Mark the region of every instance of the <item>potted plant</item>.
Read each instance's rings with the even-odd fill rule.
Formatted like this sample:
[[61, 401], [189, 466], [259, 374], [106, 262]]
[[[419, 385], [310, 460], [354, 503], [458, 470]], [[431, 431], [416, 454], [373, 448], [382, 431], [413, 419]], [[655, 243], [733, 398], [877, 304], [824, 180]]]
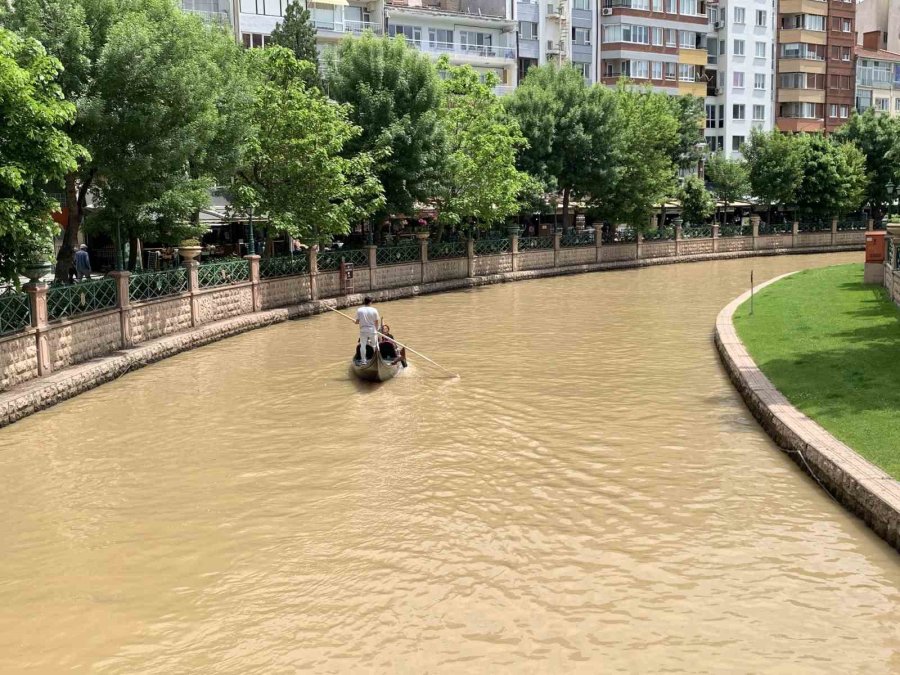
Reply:
[[426, 220], [419, 218], [416, 224], [416, 237], [420, 240], [426, 240], [429, 236], [429, 231], [427, 222]]
[[179, 256], [184, 260], [193, 260], [201, 254], [202, 248], [200, 242], [197, 238], [189, 238], [181, 241], [178, 247]]
[[887, 224], [886, 227], [887, 232], [893, 237], [900, 237], [900, 215], [891, 215]]
[[52, 264], [44, 259], [36, 258], [26, 264], [26, 265], [22, 272], [28, 278], [30, 283], [35, 284], [40, 282], [42, 278], [51, 272], [53, 268]]

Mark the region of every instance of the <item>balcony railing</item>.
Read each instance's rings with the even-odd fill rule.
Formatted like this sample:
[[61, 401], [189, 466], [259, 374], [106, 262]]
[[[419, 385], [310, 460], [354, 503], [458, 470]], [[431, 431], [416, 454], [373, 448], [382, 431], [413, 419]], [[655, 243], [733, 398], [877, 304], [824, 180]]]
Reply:
[[337, 22], [319, 21], [317, 20], [312, 22], [314, 26], [317, 30], [324, 30], [334, 32], [342, 33], [361, 34], [367, 30], [371, 30], [374, 34], [379, 35], [382, 33], [382, 28], [379, 24], [372, 22], [346, 20], [342, 22]]
[[412, 41], [412, 45], [424, 52], [441, 54], [442, 53], [487, 58], [516, 59], [516, 52], [515, 47], [475, 45], [461, 45], [447, 42], [429, 41]]

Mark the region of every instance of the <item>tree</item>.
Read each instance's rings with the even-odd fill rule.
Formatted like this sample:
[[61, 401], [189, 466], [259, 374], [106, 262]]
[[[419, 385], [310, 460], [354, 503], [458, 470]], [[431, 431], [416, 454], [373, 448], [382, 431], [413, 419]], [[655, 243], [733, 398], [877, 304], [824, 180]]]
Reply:
[[851, 142], [862, 152], [865, 158], [868, 185], [864, 199], [871, 208], [872, 217], [879, 220], [884, 216], [887, 204], [891, 199], [887, 192], [887, 183], [900, 184], [900, 165], [897, 161], [900, 157], [900, 120], [886, 115], [877, 114], [873, 107], [860, 114], [854, 112], [849, 121], [834, 133], [833, 139], [839, 142]]
[[703, 132], [705, 117], [704, 98], [690, 95], [666, 96], [677, 124], [677, 130], [678, 138], [670, 158], [676, 166], [683, 168], [694, 166], [700, 161], [705, 151], [705, 145], [703, 141]]
[[316, 46], [316, 29], [312, 23], [309, 10], [296, 1], [291, 1], [284, 10], [284, 21], [278, 23], [268, 39], [266, 44], [270, 43], [290, 49], [298, 60], [311, 62], [315, 67], [307, 85], [321, 88], [322, 84], [319, 72], [318, 52]]
[[797, 136], [785, 134], [777, 130], [766, 132], [752, 130], [750, 140], [741, 150], [747, 163], [749, 184], [751, 193], [767, 206], [767, 223], [771, 223], [771, 211], [773, 205], [784, 205], [793, 203], [796, 192], [802, 179], [802, 147]]
[[688, 176], [685, 180], [683, 185], [679, 191], [679, 197], [682, 207], [682, 218], [686, 224], [701, 225], [715, 212], [715, 202], [706, 187], [703, 180], [695, 176]]
[[267, 214], [270, 222], [277, 230], [289, 233], [292, 237], [314, 243], [333, 235], [349, 231], [350, 226], [384, 205], [383, 192], [373, 172], [374, 160], [368, 153], [347, 154], [347, 147], [362, 134], [362, 130], [349, 121], [350, 108], [325, 98], [318, 90], [307, 86], [312, 64], [297, 60], [289, 50], [279, 47], [251, 52], [253, 71], [258, 80], [250, 118], [251, 126], [244, 145], [244, 163], [238, 172], [234, 189], [235, 205], [246, 210], [251, 206]]
[[348, 157], [368, 152], [375, 160], [374, 171], [383, 188], [385, 200], [382, 213], [389, 214], [411, 213], [417, 203], [425, 203], [430, 196], [430, 188], [441, 176], [445, 155], [445, 137], [439, 117], [441, 86], [434, 64], [428, 56], [408, 46], [402, 38], [380, 38], [367, 33], [358, 38], [348, 37], [326, 56], [326, 85], [330, 97], [339, 102], [349, 104], [349, 121], [362, 130], [347, 141], [344, 151]]
[[850, 212], [860, 207], [863, 202], [868, 183], [865, 170], [866, 159], [858, 148], [850, 143], [842, 143], [817, 134], [801, 137], [803, 160], [802, 178], [796, 194], [796, 204], [801, 213], [814, 218], [831, 218]]
[[680, 139], [678, 123], [667, 95], [621, 83], [613, 93], [617, 111], [618, 129], [623, 146], [634, 150], [619, 154], [614, 165], [615, 179], [610, 187], [603, 193], [600, 213], [609, 221], [629, 224], [642, 230], [647, 228], [651, 216], [662, 202], [675, 192], [676, 168], [672, 157], [677, 156]]
[[74, 169], [83, 150], [72, 142], [64, 130], [75, 116], [75, 106], [63, 100], [57, 78], [61, 69], [59, 61], [48, 55], [40, 43], [32, 39], [24, 39], [0, 27], [0, 281], [18, 284], [19, 275], [28, 263], [50, 253], [53, 235], [56, 226], [50, 215], [57, 205], [47, 192], [48, 186], [61, 186], [66, 173]]
[[747, 195], [749, 188], [749, 181], [746, 163], [742, 160], [732, 160], [727, 158], [721, 153], [717, 153], [711, 156], [706, 166], [706, 175], [712, 186], [713, 191], [724, 204], [723, 225], [727, 219], [728, 205]]
[[531, 69], [512, 95], [503, 100], [507, 109], [517, 120], [529, 144], [519, 152], [518, 167], [543, 183], [549, 190], [563, 195], [563, 222], [567, 225], [570, 200], [575, 199], [600, 199], [615, 182], [615, 167], [620, 158], [621, 138], [614, 94], [603, 87], [589, 87], [581, 74], [571, 67], [552, 64]]
[[525, 145], [525, 140], [516, 122], [506, 111], [491, 88], [497, 84], [490, 77], [484, 84], [472, 67], [451, 67], [445, 56], [437, 67], [447, 75], [444, 84], [446, 108], [444, 120], [448, 140], [447, 161], [444, 175], [436, 187], [433, 201], [437, 210], [440, 225], [457, 225], [470, 216], [477, 224], [492, 225], [518, 212], [520, 204], [519, 197], [529, 183], [529, 176], [515, 167], [516, 151]]

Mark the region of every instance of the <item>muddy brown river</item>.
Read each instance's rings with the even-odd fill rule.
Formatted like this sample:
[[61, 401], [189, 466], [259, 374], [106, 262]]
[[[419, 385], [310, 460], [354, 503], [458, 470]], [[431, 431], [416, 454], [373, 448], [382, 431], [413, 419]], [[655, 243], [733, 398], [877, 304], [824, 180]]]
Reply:
[[760, 281], [794, 269], [860, 260], [861, 253], [712, 262], [556, 278], [404, 300], [379, 306], [398, 337], [462, 375], [454, 381], [416, 358], [407, 372], [380, 387], [353, 381], [347, 367], [356, 327], [333, 313], [260, 330], [155, 364], [0, 431], [0, 672], [199, 673], [371, 672], [530, 673], [669, 672], [900, 673], [900, 557], [798, 470], [755, 423], [724, 374], [710, 338], [716, 313], [747, 287], [751, 267]]

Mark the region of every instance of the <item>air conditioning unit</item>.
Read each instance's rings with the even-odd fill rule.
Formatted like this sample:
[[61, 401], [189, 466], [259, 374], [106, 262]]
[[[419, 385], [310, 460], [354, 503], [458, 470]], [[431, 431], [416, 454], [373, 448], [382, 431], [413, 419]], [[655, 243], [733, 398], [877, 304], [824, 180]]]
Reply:
[[547, 50], [548, 52], [553, 51], [558, 51], [558, 48], [556, 44], [553, 40], [548, 40], [547, 43]]
[[725, 21], [717, 21], [714, 23], [714, 27], [716, 30], [720, 30], [725, 28]]
[[604, 16], [610, 16], [614, 13], [613, 12], [612, 8], [602, 8], [601, 11], [601, 15]]
[[715, 95], [717, 96], [721, 96], [725, 94], [725, 89], [722, 87], [717, 87], [715, 90]]

